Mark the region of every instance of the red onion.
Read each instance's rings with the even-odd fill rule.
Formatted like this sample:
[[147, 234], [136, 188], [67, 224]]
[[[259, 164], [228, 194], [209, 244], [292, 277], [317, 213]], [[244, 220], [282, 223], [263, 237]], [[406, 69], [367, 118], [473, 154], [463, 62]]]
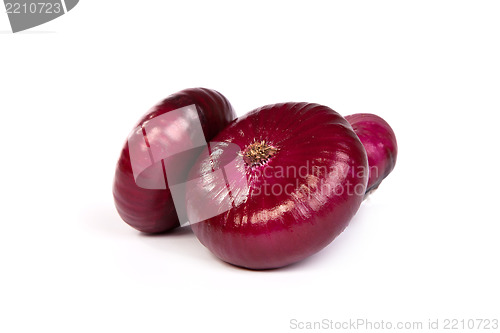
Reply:
[[166, 231], [180, 225], [167, 179], [166, 169], [189, 170], [192, 164], [188, 158], [168, 160], [173, 155], [197, 147], [206, 145], [206, 141], [210, 140], [231, 121], [235, 118], [235, 114], [230, 104], [225, 97], [216, 91], [202, 88], [185, 89], [170, 96], [154, 107], [138, 122], [124, 146], [117, 164], [113, 188], [115, 204], [119, 214], [126, 223], [140, 231], [148, 233], [156, 233]]
[[321, 250], [342, 232], [358, 209], [365, 193], [368, 177], [366, 152], [358, 137], [345, 119], [332, 109], [318, 104], [296, 103], [286, 103], [261, 107], [236, 120], [214, 138], [209, 150], [199, 158], [190, 173], [186, 196], [188, 216], [195, 234], [202, 244], [222, 260], [235, 265], [253, 269], [277, 268], [297, 262]]
[[375, 189], [379, 186], [383, 179], [387, 177], [394, 168], [396, 162], [398, 149], [395, 135], [392, 129], [386, 121], [377, 115], [364, 113], [354, 114], [344, 118], [349, 122], [363, 144], [367, 153], [369, 168], [369, 178], [367, 188], [367, 193]]

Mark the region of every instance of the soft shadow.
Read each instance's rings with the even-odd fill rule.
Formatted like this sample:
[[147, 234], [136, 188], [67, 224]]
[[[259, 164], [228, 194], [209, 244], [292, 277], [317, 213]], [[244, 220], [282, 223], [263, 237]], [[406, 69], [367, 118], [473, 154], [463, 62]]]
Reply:
[[151, 234], [143, 233], [136, 230], [125, 223], [118, 214], [112, 202], [108, 203], [97, 203], [85, 208], [79, 213], [79, 222], [93, 233], [99, 233], [105, 237], [127, 239], [137, 239], [143, 242], [148, 246], [158, 251], [167, 252], [187, 260], [195, 259], [204, 261], [213, 260], [207, 254], [204, 247], [199, 243], [190, 227], [179, 227], [163, 233]]
[[284, 267], [264, 269], [252, 269], [231, 264], [220, 259], [200, 243], [197, 240], [190, 226], [179, 227], [166, 232], [154, 234], [140, 233], [139, 235], [150, 246], [163, 251], [168, 251], [169, 253], [176, 252], [191, 258], [196, 257], [198, 260], [209, 261], [223, 269], [241, 272], [247, 272], [251, 274], [279, 274], [292, 271], [301, 271], [309, 268], [306, 267], [324, 265], [326, 260], [328, 260], [328, 256], [324, 255], [325, 249], [316, 254], [301, 261]]
[[176, 237], [194, 237], [193, 233], [190, 227], [179, 227], [162, 233], [150, 234], [144, 233], [137, 230], [125, 223], [121, 218], [112, 203], [107, 204], [105, 203], [97, 203], [89, 207], [84, 208], [79, 215], [80, 215], [80, 219], [86, 227], [99, 232], [115, 236], [121, 234], [135, 234], [140, 237], [149, 238]]
[[152, 234], [141, 232], [138, 234], [142, 237], [151, 238], [155, 238], [173, 236], [193, 235], [193, 233], [192, 229], [188, 226], [184, 227], [178, 227], [165, 232]]
[[206, 255], [208, 251], [197, 239], [189, 225], [185, 227], [178, 227], [167, 232], [155, 234], [139, 233], [139, 238], [150, 247], [156, 250], [169, 253], [169, 255], [173, 254], [193, 262], [192, 260], [208, 261], [215, 260]]

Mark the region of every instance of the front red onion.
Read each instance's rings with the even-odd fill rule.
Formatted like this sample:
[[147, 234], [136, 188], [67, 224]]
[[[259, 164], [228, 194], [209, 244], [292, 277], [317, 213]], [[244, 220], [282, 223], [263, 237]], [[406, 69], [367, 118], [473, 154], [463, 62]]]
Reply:
[[219, 258], [231, 264], [253, 269], [277, 268], [297, 262], [321, 250], [342, 232], [358, 209], [365, 193], [368, 177], [366, 152], [361, 142], [347, 121], [335, 111], [325, 106], [305, 103], [285, 103], [261, 107], [236, 120], [214, 138], [207, 152], [199, 158], [190, 173], [186, 197], [188, 215], [194, 232], [200, 241]]

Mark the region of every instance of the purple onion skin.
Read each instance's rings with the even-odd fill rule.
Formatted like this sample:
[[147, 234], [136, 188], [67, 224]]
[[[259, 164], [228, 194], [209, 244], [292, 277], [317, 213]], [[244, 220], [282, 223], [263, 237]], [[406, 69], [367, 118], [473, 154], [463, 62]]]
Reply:
[[344, 118], [349, 122], [365, 148], [368, 157], [369, 171], [369, 178], [367, 188], [367, 193], [377, 188], [384, 178], [388, 176], [394, 168], [396, 163], [398, 150], [396, 138], [394, 132], [387, 122], [377, 115], [365, 113], [360, 113], [347, 116]]
[[[220, 186], [214, 183], [210, 173], [233, 158], [227, 148], [227, 143], [237, 144], [243, 152], [236, 159], [236, 170], [231, 170], [230, 185], [233, 207], [225, 212], [192, 225], [192, 229], [200, 242], [219, 258], [234, 265], [252, 269], [269, 269], [281, 267], [297, 262], [321, 250], [335, 239], [346, 227], [364, 199], [368, 177], [368, 164], [365, 149], [347, 121], [335, 111], [325, 106], [305, 103], [285, 103], [261, 107], [234, 121], [213, 139], [211, 158], [201, 157], [191, 171], [191, 179], [198, 178], [199, 182], [187, 191], [187, 210], [192, 222], [206, 210], [224, 200]], [[264, 141], [278, 150], [262, 165], [250, 165], [241, 155], [245, 156], [246, 148], [256, 141]], [[279, 170], [289, 170], [297, 170], [296, 174], [292, 171], [278, 174]], [[273, 194], [271, 186], [276, 186]]]
[[[125, 222], [134, 228], [145, 233], [157, 233], [164, 232], [179, 226], [179, 222], [167, 181], [166, 189], [146, 189], [138, 186], [134, 179], [130, 156], [128, 141], [124, 145], [117, 164], [113, 187], [113, 196], [118, 213]], [[195, 104], [207, 142], [212, 139], [231, 121], [236, 117], [231, 105], [223, 95], [214, 90], [202, 88], [191, 88], [172, 94], [154, 107], [142, 117], [134, 128], [143, 127], [151, 120], [158, 116], [185, 106]], [[154, 140], [163, 140], [161, 136], [156, 137], [148, 136], [150, 147], [155, 144]], [[173, 133], [185, 137], [188, 133]], [[192, 165], [180, 166], [189, 169]]]

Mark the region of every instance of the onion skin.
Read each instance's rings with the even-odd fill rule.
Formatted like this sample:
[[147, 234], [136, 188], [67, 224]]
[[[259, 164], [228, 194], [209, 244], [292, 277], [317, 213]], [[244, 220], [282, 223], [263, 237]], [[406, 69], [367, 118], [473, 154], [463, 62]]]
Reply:
[[347, 116], [344, 118], [349, 122], [363, 144], [367, 153], [369, 166], [369, 178], [367, 188], [367, 193], [377, 188], [384, 178], [388, 176], [394, 168], [396, 163], [398, 149], [395, 134], [389, 124], [383, 119], [377, 115], [365, 113], [360, 113]]
[[[147, 233], [156, 233], [165, 232], [180, 225], [167, 181], [163, 175], [161, 164], [155, 164], [156, 171], [160, 171], [159, 176], [163, 179], [164, 189], [150, 189], [139, 186], [134, 177], [129, 144], [129, 140], [126, 140], [117, 164], [113, 187], [113, 194], [116, 208], [122, 219], [128, 224], [139, 231]], [[151, 121], [157, 117], [180, 108], [195, 104], [206, 141], [210, 140], [231, 121], [236, 117], [231, 105], [223, 95], [213, 90], [202, 88], [190, 88], [171, 95], [154, 107], [140, 119], [128, 139], [135, 135], [134, 131], [140, 131], [149, 125], [152, 126]], [[160, 132], [165, 131], [165, 128], [156, 128], [161, 134], [156, 136], [150, 135], [146, 137], [150, 146], [161, 146], [164, 140], [169, 140]], [[183, 140], [188, 136], [188, 131], [180, 129], [175, 134]], [[180, 165], [177, 167], [189, 169], [192, 165]], [[150, 172], [155, 173], [157, 177], [159, 172]], [[141, 138], [143, 133], [138, 133]], [[164, 161], [160, 163], [168, 163]]]
[[[358, 209], [364, 197], [368, 176], [368, 164], [365, 149], [347, 121], [335, 111], [325, 106], [305, 103], [285, 103], [261, 107], [236, 120], [215, 137], [211, 145], [212, 156], [202, 155], [192, 169], [190, 179], [198, 179], [186, 190], [187, 210], [190, 221], [199, 221], [204, 212], [226, 200], [232, 201], [232, 208], [217, 215], [192, 224], [192, 229], [200, 242], [219, 258], [234, 265], [252, 269], [269, 269], [281, 267], [297, 262], [319, 251], [335, 239], [345, 228]], [[237, 154], [228, 149], [228, 144], [236, 145], [243, 151], [253, 143], [263, 141], [276, 148], [276, 153], [263, 165], [249, 166], [241, 153]], [[222, 168], [228, 160], [234, 160], [235, 167], [231, 169], [228, 186], [232, 197], [222, 196], [223, 190], [210, 174], [215, 170]], [[294, 175], [292, 170], [286, 174], [277, 174], [288, 167], [299, 171]], [[283, 190], [273, 192], [267, 185], [272, 185]]]

